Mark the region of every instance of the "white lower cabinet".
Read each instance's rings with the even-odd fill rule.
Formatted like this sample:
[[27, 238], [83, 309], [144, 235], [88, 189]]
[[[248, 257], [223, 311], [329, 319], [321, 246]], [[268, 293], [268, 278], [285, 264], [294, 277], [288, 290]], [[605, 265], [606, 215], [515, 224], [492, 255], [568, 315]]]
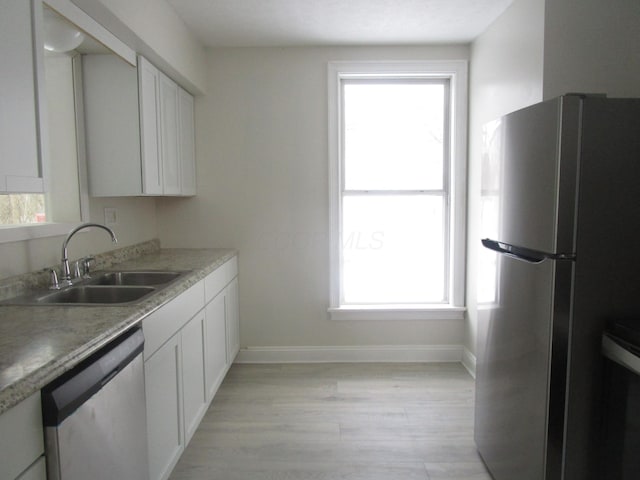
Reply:
[[225, 313], [225, 299], [224, 295], [220, 294], [207, 304], [205, 311], [206, 315], [206, 342], [207, 346], [206, 357], [206, 385], [207, 399], [211, 401], [222, 381], [227, 370], [226, 330]]
[[238, 280], [236, 276], [228, 285], [225, 290], [225, 300], [226, 312], [225, 317], [227, 333], [227, 362], [231, 365], [239, 351], [240, 344], [239, 331], [239, 321]]
[[182, 370], [180, 333], [171, 338], [145, 362], [145, 388], [147, 408], [147, 424], [150, 479], [167, 479], [185, 447], [182, 414]]
[[41, 455], [35, 463], [34, 463], [15, 480], [46, 480], [46, 468], [45, 457]]
[[205, 312], [203, 309], [185, 325], [181, 332], [183, 362], [182, 366], [183, 376], [184, 422], [186, 443], [188, 443], [195, 432], [208, 406], [205, 384], [205, 343], [206, 335]]
[[239, 348], [237, 261], [235, 256], [205, 278], [143, 320], [143, 331], [145, 335], [145, 377], [150, 480], [166, 480], [170, 475], [181, 454], [196, 430]]
[[40, 395], [40, 391], [0, 415], [0, 478], [10, 480], [42, 480], [46, 479], [44, 456], [44, 441]]

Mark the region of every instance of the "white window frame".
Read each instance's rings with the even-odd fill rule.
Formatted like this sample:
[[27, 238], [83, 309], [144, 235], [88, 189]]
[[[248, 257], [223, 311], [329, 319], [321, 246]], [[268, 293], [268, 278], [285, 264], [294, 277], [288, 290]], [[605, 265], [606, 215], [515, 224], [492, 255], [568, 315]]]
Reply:
[[[328, 67], [329, 176], [330, 304], [328, 311], [332, 320], [409, 320], [464, 319], [465, 271], [467, 121], [467, 98], [468, 68], [466, 60], [446, 61], [329, 62]], [[450, 193], [449, 244], [450, 259], [448, 276], [449, 288], [448, 303], [399, 305], [341, 305], [341, 273], [340, 250], [342, 163], [342, 81], [350, 79], [385, 78], [444, 78], [450, 81], [450, 158], [448, 188]]]
[[[0, 226], [0, 244], [66, 235], [72, 229], [90, 219], [90, 206], [86, 168], [85, 149], [84, 121], [79, 117], [77, 126], [79, 143], [78, 160], [80, 219], [76, 222], [65, 223], [59, 222], [38, 223], [23, 225], [10, 225]], [[137, 65], [137, 53], [124, 43], [69, 0], [38, 0], [34, 2], [35, 8], [41, 9], [44, 4], [96, 39], [114, 53], [133, 66]], [[35, 61], [37, 90], [35, 93], [38, 112], [39, 147], [44, 171], [45, 193], [48, 189], [46, 185], [49, 180], [47, 170], [49, 163], [44, 146], [47, 142], [48, 129], [44, 120], [46, 113], [42, 100], [45, 96], [43, 80], [43, 59]], [[42, 50], [37, 46], [41, 45], [42, 19], [40, 14], [34, 17], [33, 33], [36, 37], [34, 41], [34, 48], [37, 48], [36, 55], [43, 55]], [[82, 92], [76, 88], [76, 102], [82, 102]], [[80, 77], [76, 77], [75, 84], [81, 85]], [[75, 69], [74, 75], [79, 75], [79, 69]], [[84, 108], [80, 107], [78, 111], [82, 112]]]

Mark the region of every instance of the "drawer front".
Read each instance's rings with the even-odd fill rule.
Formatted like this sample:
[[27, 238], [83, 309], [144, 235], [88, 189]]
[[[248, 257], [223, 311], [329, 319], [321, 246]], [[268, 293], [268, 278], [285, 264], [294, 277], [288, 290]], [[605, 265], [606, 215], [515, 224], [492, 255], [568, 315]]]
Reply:
[[151, 314], [143, 320], [142, 325], [145, 338], [145, 344], [144, 355], [145, 361], [161, 346], [178, 331], [199, 311], [204, 307], [204, 281], [202, 280], [174, 299]]
[[205, 279], [205, 303], [209, 303], [230, 281], [238, 275], [238, 263], [237, 256], [235, 256], [226, 262], [210, 274]]
[[13, 479], [26, 469], [39, 457], [44, 453], [44, 448], [40, 393], [39, 391], [4, 413], [0, 417], [0, 479]]

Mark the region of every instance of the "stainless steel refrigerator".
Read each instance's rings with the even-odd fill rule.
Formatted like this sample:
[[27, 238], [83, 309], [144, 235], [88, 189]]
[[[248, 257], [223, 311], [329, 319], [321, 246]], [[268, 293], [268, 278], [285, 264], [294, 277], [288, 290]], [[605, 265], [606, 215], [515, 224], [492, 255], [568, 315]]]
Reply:
[[482, 160], [482, 244], [480, 262], [475, 428], [476, 447], [495, 480], [586, 480], [599, 478], [599, 432], [602, 380], [601, 337], [606, 321], [617, 318], [640, 318], [640, 99], [611, 99], [596, 95], [567, 95], [519, 110], [485, 126], [485, 147]]

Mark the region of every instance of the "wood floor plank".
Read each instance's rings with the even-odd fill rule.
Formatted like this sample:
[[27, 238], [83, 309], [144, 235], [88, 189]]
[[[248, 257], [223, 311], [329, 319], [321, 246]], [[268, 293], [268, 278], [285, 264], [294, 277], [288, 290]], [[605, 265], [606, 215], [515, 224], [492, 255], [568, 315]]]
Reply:
[[476, 451], [473, 441], [473, 380], [460, 364], [309, 364], [253, 365], [241, 364], [232, 367], [195, 435], [175, 468], [170, 480], [468, 480], [491, 480]]

